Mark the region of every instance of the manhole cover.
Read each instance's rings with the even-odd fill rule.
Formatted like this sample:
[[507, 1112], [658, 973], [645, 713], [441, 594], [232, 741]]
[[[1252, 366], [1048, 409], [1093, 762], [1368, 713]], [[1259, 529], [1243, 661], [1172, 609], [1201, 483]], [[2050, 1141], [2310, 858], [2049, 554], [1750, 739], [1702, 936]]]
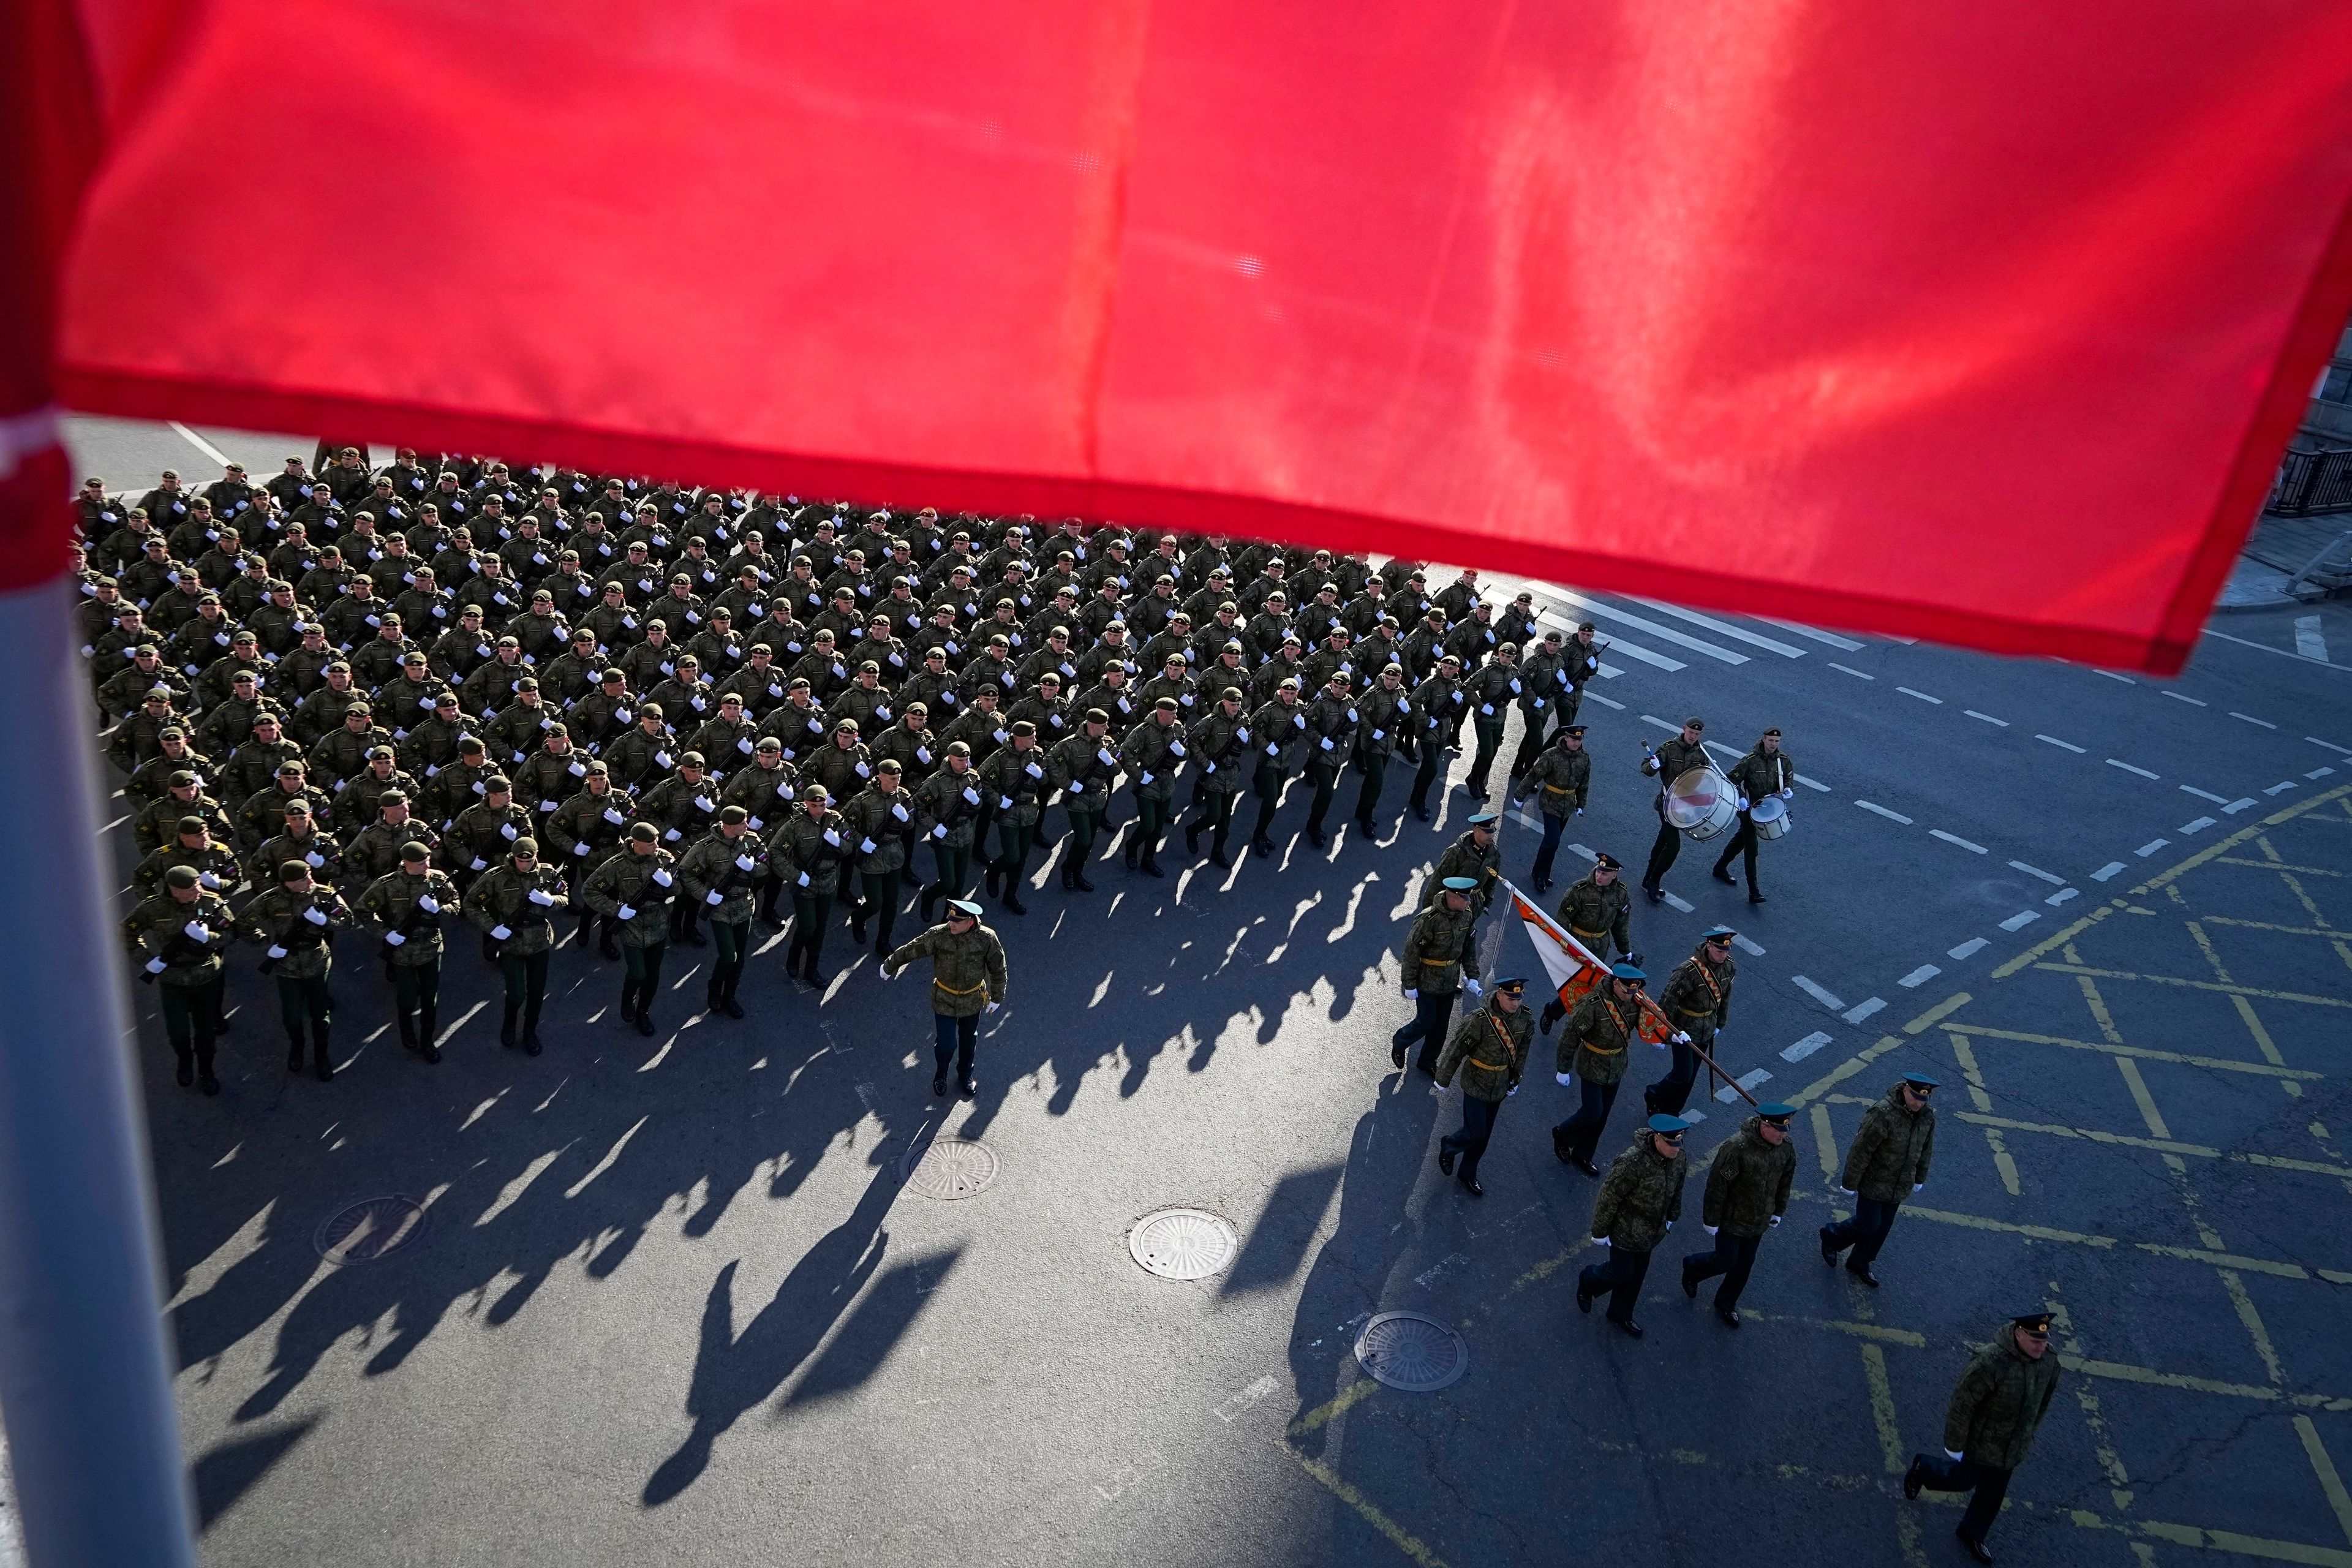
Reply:
[[419, 1235], [425, 1225], [425, 1211], [418, 1202], [404, 1195], [373, 1197], [352, 1205], [323, 1221], [314, 1235], [314, 1247], [324, 1259], [338, 1266], [376, 1260], [406, 1245]]
[[1409, 1392], [1430, 1392], [1450, 1385], [1467, 1369], [1468, 1349], [1459, 1334], [1439, 1321], [1415, 1312], [1392, 1312], [1373, 1316], [1359, 1333], [1355, 1348], [1357, 1358], [1366, 1372], [1384, 1385]]
[[946, 1202], [974, 1196], [991, 1185], [1000, 1170], [995, 1152], [979, 1141], [940, 1137], [909, 1152], [901, 1162], [900, 1175], [906, 1188], [926, 1197]]
[[1222, 1216], [1200, 1209], [1178, 1207], [1155, 1211], [1135, 1223], [1128, 1237], [1129, 1249], [1136, 1263], [1153, 1276], [1178, 1280], [1196, 1280], [1219, 1273], [1232, 1262], [1239, 1247], [1236, 1228]]

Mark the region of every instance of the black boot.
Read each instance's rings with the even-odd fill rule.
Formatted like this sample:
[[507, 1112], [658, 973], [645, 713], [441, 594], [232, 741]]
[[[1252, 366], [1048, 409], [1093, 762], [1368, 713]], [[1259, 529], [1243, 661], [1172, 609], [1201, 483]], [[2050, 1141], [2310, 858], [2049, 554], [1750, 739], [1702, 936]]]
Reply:
[[934, 883], [924, 889], [919, 902], [919, 917], [927, 923], [931, 921], [934, 908], [940, 895], [940, 884]]
[[1376, 839], [1378, 836], [1376, 826], [1370, 816], [1360, 816], [1354, 818], [1360, 835], [1368, 840]]
[[1737, 881], [1725, 863], [1717, 863], [1713, 868], [1712, 875], [1715, 879], [1727, 885], [1737, 885]]
[[1226, 836], [1221, 832], [1214, 838], [1210, 855], [1211, 861], [1221, 868], [1228, 870], [1232, 869], [1232, 862], [1228, 855]]
[[334, 1076], [329, 1036], [328, 1025], [314, 1023], [312, 1030], [313, 1043], [313, 1068], [315, 1077], [321, 1082], [331, 1082]]
[[519, 1008], [509, 1008], [503, 1014], [499, 1037], [502, 1047], [512, 1048], [518, 1044], [518, 1028]]
[[1086, 876], [1083, 864], [1072, 864], [1070, 870], [1070, 879], [1069, 886], [1075, 890], [1084, 892], [1091, 892], [1095, 890], [1095, 887]]
[[1307, 826], [1307, 835], [1312, 847], [1318, 850], [1328, 847], [1328, 840], [1320, 820], [1310, 820]]
[[522, 1039], [522, 1049], [527, 1056], [536, 1057], [541, 1054], [542, 1047], [536, 1031], [537, 1018], [533, 1016], [526, 1020]]
[[1075, 869], [1075, 864], [1071, 857], [1065, 857], [1059, 871], [1059, 882], [1064, 890], [1075, 890], [1073, 873]]
[[1189, 855], [1194, 858], [1198, 857], [1201, 828], [1200, 823], [1196, 822], [1188, 826], [1185, 830], [1185, 837]]
[[1271, 857], [1276, 847], [1270, 838], [1260, 837], [1253, 837], [1251, 847], [1260, 858]]
[[184, 1088], [192, 1086], [194, 1080], [194, 1060], [192, 1052], [184, 1047], [176, 1048], [177, 1064], [175, 1076], [178, 1085]]
[[287, 1061], [288, 1071], [299, 1072], [305, 1064], [306, 1044], [303, 1033], [294, 1030], [289, 1030], [289, 1047]]
[[656, 1026], [650, 1017], [649, 1002], [641, 1002], [635, 1022], [638, 1032], [643, 1036], [651, 1037], [656, 1031]]
[[1122, 857], [1125, 866], [1130, 870], [1137, 868], [1139, 846], [1138, 835], [1130, 834], [1126, 837], [1122, 850]]
[[437, 1016], [433, 1011], [421, 1011], [418, 1029], [422, 1037], [421, 1052], [427, 1064], [438, 1064], [443, 1057], [437, 1044]]
[[624, 1023], [633, 1023], [635, 1019], [638, 986], [635, 981], [625, 980], [618, 1016]]
[[1003, 907], [1015, 915], [1025, 915], [1027, 911], [1025, 905], [1019, 899], [1017, 882], [1008, 880], [1002, 900]]
[[1004, 875], [1000, 863], [992, 862], [988, 866], [984, 880], [984, 889], [987, 896], [995, 897], [1000, 893]]
[[1140, 856], [1140, 868], [1144, 874], [1155, 878], [1162, 878], [1165, 874], [1163, 868], [1157, 863], [1156, 857], [1157, 844], [1145, 847]]
[[614, 924], [610, 920], [600, 922], [600, 940], [599, 950], [602, 957], [608, 962], [619, 962], [622, 956], [615, 942]]

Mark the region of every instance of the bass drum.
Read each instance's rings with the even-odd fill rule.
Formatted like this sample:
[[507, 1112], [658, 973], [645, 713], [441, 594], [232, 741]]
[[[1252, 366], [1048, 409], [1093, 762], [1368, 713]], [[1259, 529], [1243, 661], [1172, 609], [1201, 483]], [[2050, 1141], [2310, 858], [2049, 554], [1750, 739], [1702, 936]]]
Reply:
[[1777, 839], [1787, 835], [1790, 829], [1791, 822], [1786, 801], [1778, 795], [1767, 797], [1752, 805], [1750, 816], [1756, 836], [1760, 840]]
[[1668, 788], [1664, 805], [1666, 820], [1694, 841], [1704, 841], [1723, 834], [1738, 820], [1737, 795], [1727, 781], [1711, 768], [1693, 767], [1677, 777]]

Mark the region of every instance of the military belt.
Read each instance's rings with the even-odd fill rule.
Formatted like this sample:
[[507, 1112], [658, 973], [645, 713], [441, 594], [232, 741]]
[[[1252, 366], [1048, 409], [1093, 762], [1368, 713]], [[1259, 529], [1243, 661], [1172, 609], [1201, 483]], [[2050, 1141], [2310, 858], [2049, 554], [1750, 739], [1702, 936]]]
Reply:
[[1622, 1046], [1616, 1047], [1601, 1047], [1588, 1042], [1580, 1042], [1581, 1048], [1597, 1055], [1609, 1055], [1622, 1054], [1626, 1047]]
[[970, 987], [959, 988], [947, 985], [944, 982], [935, 978], [933, 984], [935, 987], [951, 995], [960, 995], [970, 994], [982, 990], [985, 987], [985, 981]]
[[1694, 1010], [1677, 1006], [1675, 1011], [1678, 1016], [1693, 1018], [1711, 1016], [1717, 1010], [1711, 1007]]
[[1469, 1065], [1489, 1071], [1506, 1071], [1504, 1064], [1490, 1064], [1475, 1058], [1470, 1058]]
[[1452, 965], [1462, 962], [1459, 958], [1454, 959], [1426, 958], [1421, 961], [1424, 966], [1444, 967]]
[[1564, 794], [1572, 793], [1572, 786], [1553, 786], [1549, 784], [1542, 786], [1546, 794]]
[[1580, 937], [1599, 937], [1603, 935], [1605, 931], [1599, 930], [1588, 930], [1584, 928], [1575, 926], [1571, 923], [1570, 927], [1571, 933]]

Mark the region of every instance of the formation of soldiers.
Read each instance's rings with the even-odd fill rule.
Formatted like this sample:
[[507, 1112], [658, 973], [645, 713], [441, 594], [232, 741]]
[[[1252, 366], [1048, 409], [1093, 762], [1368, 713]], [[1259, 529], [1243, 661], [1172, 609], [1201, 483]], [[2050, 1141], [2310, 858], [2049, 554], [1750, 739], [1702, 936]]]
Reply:
[[[1528, 1010], [1520, 977], [1481, 985], [1473, 940], [1501, 872], [1492, 776], [1514, 709], [1523, 723], [1504, 790], [1543, 821], [1529, 882], [1549, 892], [1558, 847], [1592, 787], [1579, 706], [1601, 663], [1594, 626], [1539, 626], [1530, 594], [1497, 606], [1467, 570], [1433, 588], [1423, 564], [1203, 537], [804, 500], [401, 451], [383, 469], [327, 449], [257, 483], [236, 467], [199, 491], [171, 474], [134, 500], [91, 479], [79, 497], [85, 599], [77, 612], [104, 752], [122, 775], [140, 859], [123, 936], [137, 971], [157, 984], [180, 1082], [214, 1094], [227, 947], [247, 942], [278, 988], [291, 1069], [331, 1079], [334, 937], [364, 931], [385, 967], [403, 1046], [435, 1063], [446, 923], [469, 922], [505, 987], [501, 1043], [535, 1056], [551, 954], [567, 943], [623, 966], [620, 1018], [649, 1036], [667, 948], [714, 946], [705, 1007], [732, 1020], [755, 929], [792, 930], [787, 971], [820, 991], [835, 927], [877, 952], [884, 979], [931, 959], [937, 1093], [973, 1094], [977, 1023], [1006, 997], [1007, 960], [975, 890], [1021, 917], [1035, 857], [1058, 851], [1060, 889], [1082, 900], [1107, 833], [1130, 873], [1158, 878], [1180, 826], [1186, 857], [1230, 869], [1236, 817], [1247, 797], [1246, 848], [1271, 856], [1278, 812], [1303, 795], [1306, 838], [1325, 848], [1339, 802], [1368, 841], [1396, 817], [1386, 781], [1392, 762], [1412, 769], [1404, 808], [1425, 823], [1452, 752], [1473, 751], [1465, 788], [1480, 808], [1439, 858], [1401, 955], [1412, 1018], [1392, 1038], [1392, 1060], [1464, 1087], [1464, 1126], [1441, 1142], [1439, 1164], [1472, 1194], [1499, 1105], [1517, 1090], [1535, 1035], [1561, 1024], [1557, 1076], [1582, 1102], [1552, 1133], [1558, 1157], [1589, 1175], [1640, 1021], [1644, 984], [1619, 859], [1604, 852], [1560, 900], [1559, 918], [1612, 972], [1571, 1009]], [[1732, 930], [1714, 926], [1664, 985], [1674, 1066], [1644, 1092], [1650, 1117], [1601, 1181], [1591, 1229], [1611, 1252], [1577, 1287], [1627, 1333], [1651, 1253], [1682, 1213], [1682, 1110], [1729, 1016]], [[1715, 1310], [1731, 1327], [1762, 1236], [1784, 1216], [1794, 1163], [1787, 1105], [1762, 1105], [1709, 1166], [1703, 1218], [1714, 1245], [1683, 1262], [1685, 1293], [1717, 1277]], [[1821, 1238], [1865, 1283], [1900, 1203], [1927, 1174], [1932, 1080], [1895, 1086], [1848, 1156], [1858, 1212]], [[1976, 1488], [1962, 1534], [1975, 1552], [2031, 1426], [1916, 1465], [1906, 1485]], [[1744, 855], [1750, 900], [1761, 903], [1750, 803], [1788, 792], [1794, 772], [1773, 729], [1730, 771], [1741, 817], [1714, 875]], [[1643, 764], [1661, 788], [1706, 758], [1696, 716]], [[1663, 812], [1643, 889], [1656, 902], [1682, 837]], [[2030, 1384], [2045, 1407], [2055, 1363], [2026, 1375], [1997, 1359], [1963, 1388]], [[909, 903], [928, 929], [894, 946]]]

